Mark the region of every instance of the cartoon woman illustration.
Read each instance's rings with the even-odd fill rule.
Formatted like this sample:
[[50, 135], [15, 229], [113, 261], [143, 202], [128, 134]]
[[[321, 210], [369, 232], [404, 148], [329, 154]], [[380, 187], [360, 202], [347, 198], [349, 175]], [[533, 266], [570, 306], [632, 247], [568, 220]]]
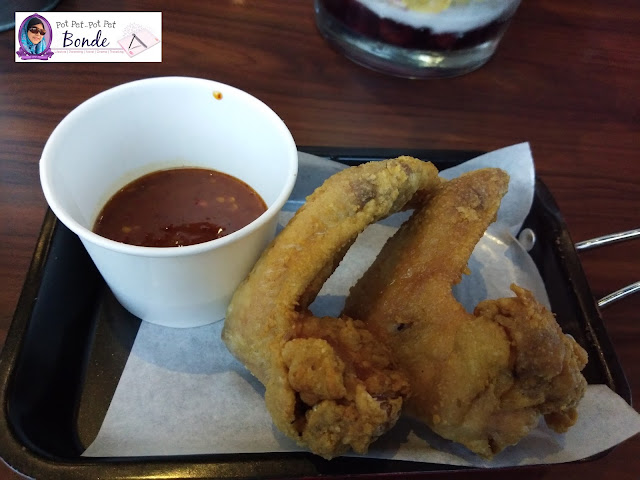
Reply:
[[28, 54], [37, 55], [41, 54], [47, 49], [47, 44], [45, 36], [46, 32], [43, 21], [39, 17], [34, 17], [27, 22], [21, 31], [20, 42], [22, 46]]
[[18, 42], [21, 48], [15, 53], [23, 60], [39, 59], [40, 60], [47, 60], [53, 55], [50, 46], [52, 36], [50, 24], [44, 17], [35, 14], [26, 18], [20, 27], [18, 34]]

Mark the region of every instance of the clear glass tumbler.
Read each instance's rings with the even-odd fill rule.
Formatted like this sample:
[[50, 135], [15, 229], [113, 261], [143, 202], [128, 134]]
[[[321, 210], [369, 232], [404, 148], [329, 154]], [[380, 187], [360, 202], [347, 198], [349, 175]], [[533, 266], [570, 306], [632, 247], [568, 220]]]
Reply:
[[518, 7], [520, 0], [315, 0], [316, 22], [319, 30], [329, 43], [352, 60], [367, 67], [392, 75], [413, 78], [429, 78], [457, 76], [475, 70], [487, 62], [495, 52], [501, 38]]

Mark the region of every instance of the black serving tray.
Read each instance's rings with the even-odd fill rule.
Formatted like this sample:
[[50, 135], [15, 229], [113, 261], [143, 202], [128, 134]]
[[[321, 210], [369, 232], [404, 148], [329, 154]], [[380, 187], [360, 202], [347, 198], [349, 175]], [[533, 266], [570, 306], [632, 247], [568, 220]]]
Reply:
[[[307, 453], [242, 454], [101, 458], [80, 457], [97, 434], [136, 336], [140, 320], [127, 313], [112, 296], [79, 240], [48, 211], [45, 218], [32, 261], [0, 359], [0, 457], [15, 470], [32, 477], [49, 479], [114, 478], [124, 479], [171, 478], [266, 478], [363, 477], [397, 473], [399, 478], [418, 478], [435, 471], [453, 471], [462, 467], [411, 462], [343, 457], [328, 461]], [[537, 179], [533, 205], [524, 225], [536, 233], [537, 241], [530, 253], [545, 282], [552, 308], [563, 330], [572, 335], [589, 353], [589, 362], [583, 373], [589, 383], [607, 385], [630, 404], [630, 389], [606, 331], [560, 211], [545, 185]], [[441, 169], [453, 166], [484, 152], [457, 151], [300, 147], [299, 150], [351, 165], [405, 154], [431, 161]]]

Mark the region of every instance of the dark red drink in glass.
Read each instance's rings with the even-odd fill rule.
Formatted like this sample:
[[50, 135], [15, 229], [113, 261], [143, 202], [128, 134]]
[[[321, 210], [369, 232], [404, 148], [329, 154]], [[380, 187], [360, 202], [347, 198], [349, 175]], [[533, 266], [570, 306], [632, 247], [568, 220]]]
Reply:
[[486, 63], [493, 54], [521, 0], [315, 0], [316, 19], [319, 30], [330, 43], [354, 61], [374, 69], [399, 76], [422, 78], [454, 76], [469, 72]]

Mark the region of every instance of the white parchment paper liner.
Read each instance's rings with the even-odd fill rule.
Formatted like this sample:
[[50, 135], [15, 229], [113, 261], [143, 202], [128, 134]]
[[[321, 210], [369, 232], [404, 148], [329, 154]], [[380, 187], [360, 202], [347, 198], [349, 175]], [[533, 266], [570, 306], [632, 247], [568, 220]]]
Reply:
[[[193, 329], [173, 329], [142, 322], [137, 337], [96, 440], [84, 452], [84, 456], [140, 456], [299, 451], [299, 446], [276, 430], [264, 405], [264, 387], [231, 356], [220, 339], [222, 322]], [[381, 458], [459, 465], [493, 467], [566, 462], [587, 458], [606, 450], [640, 432], [640, 415], [621, 398], [604, 385], [590, 385], [579, 407], [579, 421], [566, 434], [560, 435], [547, 428], [543, 423], [516, 446], [508, 448], [490, 462], [481, 459], [458, 445], [440, 438], [423, 425], [405, 418], [372, 446], [367, 456]], [[482, 299], [511, 295], [509, 285], [514, 282], [533, 291], [537, 298], [549, 306], [544, 284], [531, 258], [514, 238], [531, 207], [535, 184], [534, 164], [528, 144], [523, 143], [489, 153], [441, 173], [445, 178], [452, 178], [465, 171], [488, 166], [501, 167], [511, 175], [510, 188], [502, 203], [497, 222], [490, 228], [476, 248], [469, 264], [471, 272], [453, 291], [469, 311]], [[358, 239], [334, 274], [324, 286], [312, 308], [316, 314], [338, 315], [348, 289], [367, 268], [385, 241], [408, 215], [399, 214], [367, 229]], [[292, 198], [300, 198], [324, 179], [345, 166], [300, 153], [300, 176]], [[282, 226], [288, 221], [296, 207], [293, 201], [281, 215]]]

